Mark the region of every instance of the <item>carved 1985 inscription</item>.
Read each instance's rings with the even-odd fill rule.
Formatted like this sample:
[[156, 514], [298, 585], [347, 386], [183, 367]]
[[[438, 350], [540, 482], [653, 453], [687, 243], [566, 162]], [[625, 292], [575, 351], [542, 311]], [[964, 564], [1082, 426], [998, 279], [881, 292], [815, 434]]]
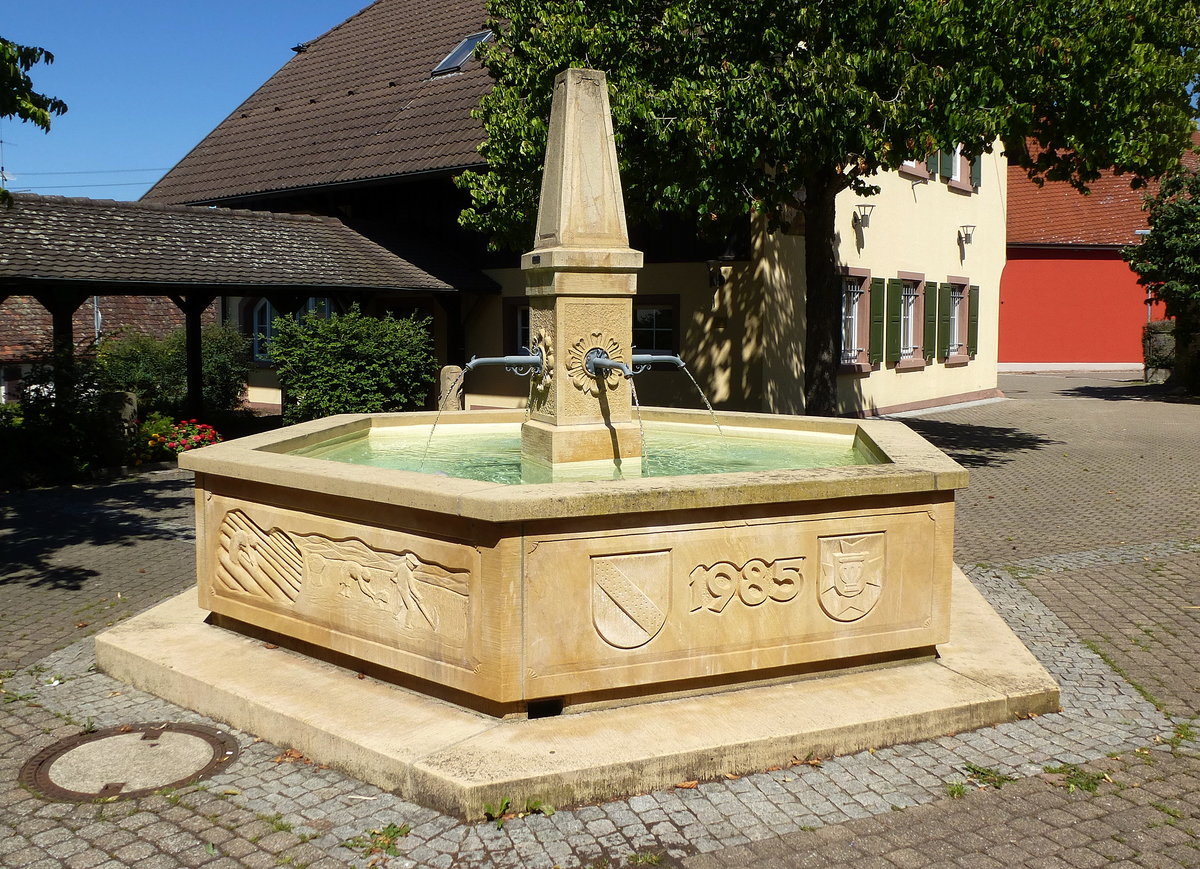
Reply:
[[718, 562], [710, 566], [699, 565], [690, 574], [691, 600], [690, 612], [696, 612], [705, 609], [720, 614], [735, 596], [746, 606], [758, 606], [769, 599], [781, 603], [789, 601], [796, 597], [803, 581], [803, 556], [767, 562], [761, 559], [751, 559], [740, 567], [730, 562]]

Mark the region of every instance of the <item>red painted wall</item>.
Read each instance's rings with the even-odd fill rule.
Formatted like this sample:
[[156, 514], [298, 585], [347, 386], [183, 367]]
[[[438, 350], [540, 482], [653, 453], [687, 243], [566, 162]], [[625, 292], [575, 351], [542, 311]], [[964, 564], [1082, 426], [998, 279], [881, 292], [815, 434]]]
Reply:
[[[1000, 288], [999, 363], [1138, 363], [1142, 362], [1141, 333], [1147, 319], [1146, 292], [1116, 250], [1009, 248]], [[1162, 305], [1154, 305], [1154, 319], [1163, 318]]]

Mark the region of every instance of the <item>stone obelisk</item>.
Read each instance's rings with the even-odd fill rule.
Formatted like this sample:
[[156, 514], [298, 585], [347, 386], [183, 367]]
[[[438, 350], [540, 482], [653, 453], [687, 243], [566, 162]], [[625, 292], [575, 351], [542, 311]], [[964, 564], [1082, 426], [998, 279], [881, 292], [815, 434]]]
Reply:
[[637, 423], [632, 420], [631, 385], [619, 371], [601, 370], [589, 375], [585, 362], [590, 351], [602, 351], [609, 359], [632, 364], [632, 297], [636, 291], [636, 274], [642, 265], [642, 252], [630, 249], [605, 76], [596, 70], [570, 69], [556, 76], [534, 249], [522, 257], [530, 309], [531, 349], [543, 352], [547, 364], [532, 385], [529, 419], [522, 428], [522, 454], [526, 467], [554, 469], [546, 478], [568, 477], [582, 463], [611, 463], [628, 473], [637, 469], [642, 447]]

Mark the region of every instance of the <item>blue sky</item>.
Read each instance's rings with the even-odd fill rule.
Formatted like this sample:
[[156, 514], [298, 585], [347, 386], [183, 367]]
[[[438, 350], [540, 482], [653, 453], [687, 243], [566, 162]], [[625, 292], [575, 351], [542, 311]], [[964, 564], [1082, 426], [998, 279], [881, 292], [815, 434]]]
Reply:
[[9, 190], [94, 198], [135, 199], [293, 55], [291, 46], [314, 39], [370, 3], [366, 0], [0, 0], [0, 36], [21, 44], [43, 46], [55, 55], [54, 65], [38, 65], [31, 72], [37, 91], [64, 99], [70, 111], [55, 119], [49, 134], [11, 118], [0, 119], [4, 169]]

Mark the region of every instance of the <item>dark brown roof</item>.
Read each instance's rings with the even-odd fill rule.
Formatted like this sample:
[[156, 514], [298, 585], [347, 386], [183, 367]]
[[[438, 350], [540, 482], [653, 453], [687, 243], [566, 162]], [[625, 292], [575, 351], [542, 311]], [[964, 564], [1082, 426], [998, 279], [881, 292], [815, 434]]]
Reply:
[[17, 194], [12, 209], [0, 209], [0, 288], [29, 288], [44, 282], [87, 282], [92, 285], [201, 285], [228, 292], [234, 288], [307, 287], [333, 289], [405, 289], [444, 291], [454, 288], [331, 218], [266, 212]]
[[484, 0], [379, 0], [307, 46], [276, 73], [143, 196], [145, 200], [179, 203], [206, 203], [252, 194], [344, 183], [438, 170], [452, 170], [481, 163], [476, 149], [483, 137], [482, 126], [469, 115], [490, 83], [486, 71], [474, 59], [460, 72], [431, 79], [431, 70], [466, 36], [484, 28]]

